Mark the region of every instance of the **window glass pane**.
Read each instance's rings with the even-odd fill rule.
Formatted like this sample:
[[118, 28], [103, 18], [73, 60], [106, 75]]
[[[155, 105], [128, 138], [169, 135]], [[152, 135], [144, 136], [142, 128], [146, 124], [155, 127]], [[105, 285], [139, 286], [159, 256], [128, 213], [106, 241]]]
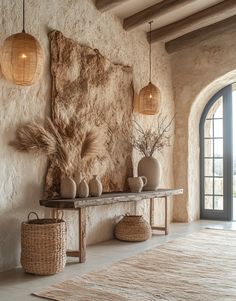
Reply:
[[214, 196], [214, 209], [217, 210], [221, 210], [225, 209], [223, 207], [223, 197], [221, 196]]
[[214, 142], [214, 157], [223, 157], [223, 139], [215, 139]]
[[211, 107], [207, 115], [207, 118], [223, 118], [223, 99], [221, 96]]
[[213, 178], [205, 178], [204, 182], [205, 186], [204, 185], [205, 190], [205, 194], [213, 194]]
[[223, 177], [223, 159], [214, 159], [214, 174], [215, 176], [219, 176]]
[[223, 189], [223, 178], [214, 178], [214, 194], [218, 195], [222, 195], [224, 194]]
[[211, 139], [205, 139], [204, 142], [204, 156], [207, 157], [213, 157], [213, 140]]
[[204, 127], [204, 137], [211, 138], [213, 135], [213, 120], [205, 120]]
[[215, 119], [214, 122], [214, 137], [223, 137], [223, 119]]
[[205, 168], [205, 172], [204, 170], [205, 176], [213, 176], [213, 159], [206, 159], [204, 160]]
[[223, 100], [221, 96], [219, 99], [219, 101], [218, 99], [216, 106], [217, 104], [217, 108], [214, 115], [214, 118], [223, 118]]
[[205, 209], [213, 209], [213, 196], [205, 196], [205, 200], [204, 205], [205, 205]]

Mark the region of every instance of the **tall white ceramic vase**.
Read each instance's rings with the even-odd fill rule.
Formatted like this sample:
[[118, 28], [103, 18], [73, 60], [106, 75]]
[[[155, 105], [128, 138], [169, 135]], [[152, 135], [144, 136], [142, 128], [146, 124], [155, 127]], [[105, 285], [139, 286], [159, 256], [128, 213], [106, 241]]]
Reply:
[[65, 176], [61, 178], [60, 187], [60, 193], [62, 198], [75, 198], [76, 194], [76, 184], [72, 178]]
[[143, 190], [148, 191], [154, 191], [158, 189], [159, 188], [160, 178], [160, 171], [161, 173], [160, 165], [157, 159], [153, 157], [145, 157], [141, 159], [138, 164], [138, 176], [145, 176], [147, 179], [147, 183], [143, 188]]

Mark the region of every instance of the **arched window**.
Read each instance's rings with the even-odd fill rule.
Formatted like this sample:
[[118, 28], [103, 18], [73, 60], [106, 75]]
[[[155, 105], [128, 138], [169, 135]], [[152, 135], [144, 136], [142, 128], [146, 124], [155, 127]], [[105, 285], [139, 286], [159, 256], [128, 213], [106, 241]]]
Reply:
[[233, 160], [233, 124], [232, 120], [234, 108], [232, 100], [236, 99], [233, 85], [229, 85], [214, 95], [210, 100], [203, 111], [200, 123], [200, 194], [201, 198], [200, 209], [200, 214], [201, 218], [225, 220], [231, 220], [236, 217], [233, 213], [233, 206], [234, 208], [233, 203]]

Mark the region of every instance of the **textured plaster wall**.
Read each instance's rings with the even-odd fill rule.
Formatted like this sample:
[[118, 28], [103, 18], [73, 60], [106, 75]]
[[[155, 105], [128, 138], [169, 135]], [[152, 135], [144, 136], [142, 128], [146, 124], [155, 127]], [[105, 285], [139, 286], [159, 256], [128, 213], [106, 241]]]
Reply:
[[[18, 153], [9, 147], [8, 143], [13, 137], [18, 124], [39, 118], [43, 119], [50, 114], [50, 104], [51, 86], [48, 32], [54, 29], [60, 30], [63, 34], [81, 43], [97, 49], [105, 56], [113, 62], [133, 66], [134, 87], [137, 92], [148, 81], [148, 44], [144, 33], [135, 31], [128, 33], [124, 31], [120, 20], [108, 13], [101, 14], [94, 6], [93, 1], [89, 0], [43, 0], [39, 1], [29, 0], [26, 4], [26, 31], [38, 37], [45, 53], [45, 63], [41, 79], [33, 87], [18, 87], [9, 83], [0, 75], [0, 182], [0, 270], [6, 270], [19, 264], [20, 248], [20, 223], [27, 218], [28, 211], [35, 210], [42, 216], [49, 213], [38, 205], [38, 201], [42, 196], [44, 185], [47, 162], [46, 158], [42, 156], [38, 157], [31, 155]], [[130, 203], [126, 205], [106, 206], [88, 209], [87, 229], [88, 233], [87, 240], [88, 244], [94, 243], [111, 238], [115, 218], [127, 212], [135, 212], [134, 205]], [[170, 63], [163, 46], [156, 43], [153, 50], [155, 63], [153, 73], [153, 82], [161, 88], [163, 103], [162, 110], [172, 116], [174, 107], [172, 92]], [[1, 21], [0, 44], [6, 37], [21, 30], [21, 8], [22, 2], [13, 0], [4, 0], [0, 1]], [[163, 172], [161, 186], [173, 186], [172, 167], [172, 147], [159, 156]], [[69, 242], [73, 248], [77, 245], [77, 215], [67, 212], [66, 217], [69, 222]], [[140, 202], [137, 206], [137, 212], [148, 214], [148, 207], [146, 202]], [[142, 117], [141, 121], [145, 126], [153, 121], [153, 117]], [[158, 223], [162, 222], [163, 214], [158, 210]], [[137, 166], [138, 155], [134, 152], [134, 165]], [[172, 220], [172, 203], [169, 209], [169, 219]]]
[[176, 110], [176, 127], [174, 153], [174, 166], [175, 186], [184, 188], [184, 194], [176, 199], [174, 206], [174, 220], [179, 221], [189, 221], [199, 219], [199, 213], [200, 204], [199, 195], [199, 123], [202, 112], [206, 104], [215, 93], [225, 86], [236, 81], [236, 54], [235, 50], [236, 44], [236, 31], [234, 30], [218, 36], [216, 36], [191, 48], [184, 50], [173, 55], [171, 59], [175, 102]]

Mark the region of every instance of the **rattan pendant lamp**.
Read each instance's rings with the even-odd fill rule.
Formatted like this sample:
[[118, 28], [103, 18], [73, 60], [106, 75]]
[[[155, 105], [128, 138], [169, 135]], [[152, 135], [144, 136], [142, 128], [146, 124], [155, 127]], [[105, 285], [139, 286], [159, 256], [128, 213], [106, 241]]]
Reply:
[[149, 23], [150, 27], [149, 39], [149, 84], [140, 90], [139, 97], [139, 113], [146, 115], [153, 115], [158, 114], [159, 110], [160, 110], [161, 100], [160, 90], [151, 82], [152, 76], [151, 50], [151, 26], [153, 22], [154, 21], [150, 21]]
[[35, 83], [38, 79], [40, 75], [42, 69], [43, 61], [43, 51], [37, 39], [31, 35], [25, 32], [25, 0], [23, 0], [23, 28], [22, 32], [12, 35], [5, 40], [3, 46], [1, 56], [1, 66], [2, 72], [6, 79], [18, 85], [29, 86]]

